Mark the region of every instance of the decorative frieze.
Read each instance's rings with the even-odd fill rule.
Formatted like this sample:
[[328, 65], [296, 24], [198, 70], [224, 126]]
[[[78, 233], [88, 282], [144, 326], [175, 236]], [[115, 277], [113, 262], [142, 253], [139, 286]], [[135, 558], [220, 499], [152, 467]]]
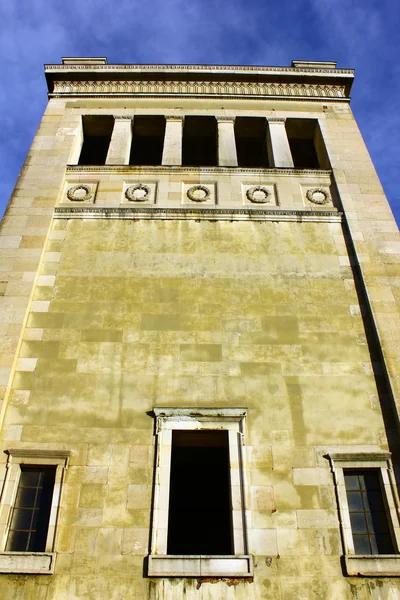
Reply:
[[110, 94], [131, 95], [210, 95], [237, 96], [299, 97], [314, 98], [345, 98], [345, 85], [303, 83], [290, 83], [226, 81], [112, 81], [93, 81], [54, 81], [53, 95], [106, 95]]

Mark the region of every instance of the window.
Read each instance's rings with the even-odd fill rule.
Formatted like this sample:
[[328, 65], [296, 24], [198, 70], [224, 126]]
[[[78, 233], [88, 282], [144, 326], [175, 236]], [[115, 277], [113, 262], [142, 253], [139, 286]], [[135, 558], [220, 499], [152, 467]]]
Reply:
[[[167, 553], [174, 555], [219, 555], [232, 554], [230, 497], [229, 488], [229, 460], [228, 431], [172, 431], [172, 438]], [[193, 536], [193, 531], [189, 528], [182, 527], [182, 523], [196, 523], [197, 534]]]
[[235, 135], [238, 163], [238, 167], [254, 167], [265, 168], [269, 167], [267, 144], [267, 120], [262, 117], [237, 117], [235, 121]]
[[114, 125], [114, 120], [113, 116], [93, 115], [89, 115], [82, 118], [83, 132], [83, 141], [79, 161], [79, 165], [105, 165]]
[[294, 167], [298, 169], [329, 169], [330, 165], [318, 123], [317, 119], [296, 119], [288, 118], [286, 121], [286, 130], [293, 161]]
[[3, 550], [0, 554], [0, 572], [23, 573], [53, 573], [55, 560], [54, 546], [62, 480], [70, 453], [66, 451], [45, 451], [22, 449], [9, 449], [0, 508], [0, 531]]
[[396, 486], [391, 469], [390, 454], [385, 452], [352, 454], [332, 452], [329, 456], [335, 477], [346, 566], [348, 575], [400, 575], [400, 533], [398, 517], [398, 501], [396, 493]]
[[130, 161], [130, 165], [161, 165], [165, 131], [165, 116], [135, 116], [133, 123], [133, 134]]
[[182, 145], [182, 166], [217, 166], [217, 122], [215, 117], [205, 116], [187, 116], [184, 121]]
[[21, 469], [15, 502], [12, 511], [11, 521], [5, 551], [40, 552], [45, 551], [46, 543], [55, 478], [55, 467], [38, 467], [21, 465]]
[[182, 577], [217, 576], [247, 577], [252, 575], [252, 559], [247, 553], [247, 539], [244, 494], [244, 474], [242, 452], [242, 443], [245, 409], [198, 409], [156, 408], [157, 453], [153, 513], [151, 552], [149, 559], [149, 576], [178, 576]]
[[355, 554], [361, 555], [394, 554], [394, 548], [389, 527], [380, 481], [380, 472], [375, 469], [356, 470], [344, 469], [344, 476]]

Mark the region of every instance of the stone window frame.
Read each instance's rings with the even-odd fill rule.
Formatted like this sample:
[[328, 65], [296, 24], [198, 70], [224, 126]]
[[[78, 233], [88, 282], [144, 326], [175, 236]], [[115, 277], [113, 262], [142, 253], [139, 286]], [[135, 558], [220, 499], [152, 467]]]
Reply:
[[[327, 455], [330, 461], [335, 483], [339, 512], [339, 516], [344, 554], [344, 562], [347, 575], [352, 576], [400, 576], [400, 534], [399, 513], [400, 507], [395, 478], [391, 461], [391, 453], [382, 451], [378, 452], [331, 452]], [[379, 472], [382, 495], [386, 508], [386, 512], [395, 550], [394, 554], [361, 555], [355, 554], [354, 544], [345, 484], [344, 473], [348, 469], [358, 469], [362, 470], [369, 469]]]
[[[157, 440], [154, 492], [152, 514], [151, 549], [148, 562], [148, 575], [154, 577], [200, 577], [204, 576], [225, 577], [251, 577], [253, 573], [252, 557], [248, 553], [245, 493], [246, 486], [243, 453], [244, 422], [247, 412], [245, 408], [154, 408], [155, 422], [155, 432]], [[233, 544], [233, 554], [221, 556], [217, 555], [167, 555], [167, 548], [169, 495], [172, 434], [172, 430], [224, 430], [228, 431], [229, 451], [230, 486], [232, 510]]]
[[[55, 542], [64, 473], [68, 466], [70, 455], [70, 451], [63, 450], [11, 449], [5, 451], [8, 456], [4, 469], [3, 477], [0, 483], [1, 496], [0, 501], [0, 573], [49, 574], [54, 573], [56, 555], [55, 550]], [[5, 551], [10, 524], [21, 473], [21, 465], [32, 466], [55, 466], [56, 468], [46, 544], [44, 552], [31, 552]]]

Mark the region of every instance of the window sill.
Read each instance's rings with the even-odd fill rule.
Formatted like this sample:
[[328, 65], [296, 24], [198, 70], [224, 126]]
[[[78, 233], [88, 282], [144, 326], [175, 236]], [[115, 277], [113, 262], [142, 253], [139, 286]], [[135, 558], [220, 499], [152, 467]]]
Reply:
[[55, 565], [56, 554], [49, 552], [0, 552], [0, 573], [41, 574], [53, 574]]
[[400, 555], [352, 555], [344, 556], [347, 574], [350, 576], [400, 576]]
[[248, 555], [232, 556], [208, 556], [204, 555], [200, 556], [176, 555], [149, 555], [148, 574], [151, 577], [218, 577], [251, 577], [253, 574], [253, 564], [252, 557]]

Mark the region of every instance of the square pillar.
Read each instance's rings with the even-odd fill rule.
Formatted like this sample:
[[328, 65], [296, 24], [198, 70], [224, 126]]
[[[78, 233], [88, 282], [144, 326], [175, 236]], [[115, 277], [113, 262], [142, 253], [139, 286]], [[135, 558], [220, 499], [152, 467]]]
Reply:
[[218, 127], [218, 166], [228, 166], [237, 167], [238, 165], [234, 128], [235, 119], [232, 117], [217, 117]]
[[179, 116], [166, 116], [166, 124], [162, 160], [162, 165], [172, 166], [175, 165], [182, 165], [182, 145], [183, 123], [183, 117]]
[[284, 167], [293, 168], [294, 166], [288, 139], [285, 127], [286, 118], [268, 118], [269, 134], [269, 142], [268, 146], [269, 162], [272, 167]]
[[123, 117], [117, 116], [114, 120], [114, 126], [108, 151], [106, 160], [106, 164], [113, 165], [128, 165], [129, 163], [132, 138], [132, 117]]

